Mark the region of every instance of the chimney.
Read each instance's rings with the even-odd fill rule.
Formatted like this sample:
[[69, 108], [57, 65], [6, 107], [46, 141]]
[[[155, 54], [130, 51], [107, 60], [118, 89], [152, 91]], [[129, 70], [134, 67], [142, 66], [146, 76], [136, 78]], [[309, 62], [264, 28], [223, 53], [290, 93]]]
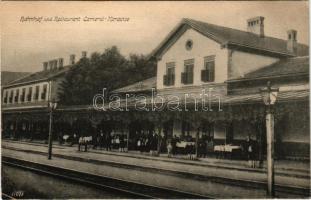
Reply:
[[48, 69], [48, 62], [43, 62], [43, 71], [47, 71]]
[[75, 64], [75, 55], [73, 54], [71, 55], [70, 56], [70, 62], [68, 62], [72, 65]]
[[82, 58], [86, 58], [87, 56], [87, 52], [86, 51], [82, 51]]
[[53, 70], [54, 65], [54, 61], [52, 60], [48, 62], [49, 64], [49, 69], [50, 71]]
[[62, 68], [63, 66], [63, 58], [59, 58], [58, 61], [58, 68]]
[[290, 30], [288, 30], [287, 33], [288, 37], [287, 44], [287, 50], [292, 53], [295, 54], [297, 53], [297, 31], [292, 29]]
[[264, 17], [260, 16], [256, 17], [255, 17], [247, 20], [247, 31], [258, 35], [261, 37], [264, 37]]

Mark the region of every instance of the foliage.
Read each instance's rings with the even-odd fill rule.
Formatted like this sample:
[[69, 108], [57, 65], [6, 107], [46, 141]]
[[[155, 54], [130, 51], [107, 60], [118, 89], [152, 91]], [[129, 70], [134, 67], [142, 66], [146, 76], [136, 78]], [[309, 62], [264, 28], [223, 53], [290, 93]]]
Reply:
[[116, 46], [112, 46], [111, 48], [108, 48], [101, 54], [97, 52], [91, 54], [90, 58], [82, 58], [74, 65], [71, 68], [65, 75], [64, 80], [61, 84], [62, 89], [59, 94], [60, 100], [60, 104], [67, 105], [82, 105], [91, 104], [94, 95], [102, 92], [104, 87], [108, 93], [115, 89], [149, 78], [155, 76], [155, 63], [152, 62], [146, 59], [144, 55], [131, 54], [128, 59], [124, 57]]

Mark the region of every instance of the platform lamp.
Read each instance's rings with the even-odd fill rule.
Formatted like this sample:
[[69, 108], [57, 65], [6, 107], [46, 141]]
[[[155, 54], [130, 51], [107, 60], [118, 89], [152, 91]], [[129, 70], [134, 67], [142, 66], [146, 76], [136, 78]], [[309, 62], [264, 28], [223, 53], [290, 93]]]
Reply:
[[57, 101], [54, 99], [53, 99], [48, 103], [49, 109], [50, 118], [49, 123], [49, 131], [48, 148], [48, 159], [50, 160], [52, 156], [52, 146], [53, 130], [53, 112], [57, 107]]
[[272, 108], [276, 101], [279, 90], [278, 88], [272, 88], [271, 85], [270, 81], [267, 82], [267, 87], [260, 90], [263, 101], [266, 106], [266, 123], [267, 145], [267, 193], [269, 197], [274, 197], [275, 193], [274, 186], [274, 115], [273, 110]]

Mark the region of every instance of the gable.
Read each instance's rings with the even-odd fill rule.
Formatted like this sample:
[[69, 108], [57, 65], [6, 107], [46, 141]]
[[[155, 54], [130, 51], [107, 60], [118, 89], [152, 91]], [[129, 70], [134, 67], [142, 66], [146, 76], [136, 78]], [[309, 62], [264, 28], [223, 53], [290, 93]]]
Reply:
[[[218, 54], [217, 53], [217, 51], [220, 50], [220, 45], [216, 42], [206, 37], [200, 33], [193, 29], [189, 27], [178, 35], [178, 37], [174, 38], [175, 39], [171, 41], [170, 45], [166, 46], [161, 55], [161, 60], [169, 61], [173, 61], [191, 59], [196, 57], [200, 57], [201, 58], [205, 56]], [[192, 43], [192, 48], [187, 50], [186, 43], [189, 41], [193, 42]]]
[[156, 59], [161, 59], [164, 54], [184, 35], [184, 33], [190, 31], [188, 30], [194, 31], [201, 35], [201, 38], [204, 39], [209, 39], [215, 41], [215, 43], [221, 44], [223, 41], [218, 38], [211, 35], [209, 35], [198, 30], [193, 28], [193, 27], [188, 24], [180, 23], [178, 26], [173, 29], [163, 41], [151, 54], [152, 55], [156, 57], [158, 58]]
[[[184, 63], [188, 60], [192, 60], [194, 65], [193, 72], [193, 85], [202, 85], [201, 72], [204, 68], [204, 59], [209, 56], [213, 56], [215, 59], [215, 83], [223, 83], [227, 78], [227, 73], [228, 51], [226, 48], [221, 48], [220, 44], [212, 39], [206, 37], [194, 29], [189, 27], [168, 47], [164, 51], [157, 63], [157, 89], [162, 89], [167, 87], [163, 83], [163, 76], [166, 74], [167, 64], [173, 62], [175, 67], [175, 83], [173, 87], [185, 87], [181, 80], [181, 74], [185, 71], [184, 67]], [[192, 49], [187, 49], [186, 45], [187, 41], [192, 41]]]

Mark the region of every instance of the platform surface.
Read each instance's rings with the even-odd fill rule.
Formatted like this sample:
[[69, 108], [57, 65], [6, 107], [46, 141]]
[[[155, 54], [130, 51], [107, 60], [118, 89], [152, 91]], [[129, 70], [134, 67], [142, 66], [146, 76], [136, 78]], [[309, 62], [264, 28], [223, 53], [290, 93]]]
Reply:
[[[254, 169], [244, 166], [245, 162], [240, 162], [228, 160], [210, 159], [205, 159], [202, 161], [193, 161], [174, 158], [169, 158], [162, 156], [158, 157], [138, 154], [137, 153], [111, 152], [100, 150], [91, 150], [87, 152], [81, 152], [77, 151], [77, 147], [73, 147], [54, 145], [52, 160], [48, 160], [46, 155], [42, 155], [47, 152], [47, 145], [43, 145], [6, 141], [2, 141], [2, 155], [41, 163], [56, 166], [73, 169], [81, 171], [105, 176], [109, 176], [158, 186], [179, 189], [200, 194], [211, 195], [218, 198], [230, 197], [232, 198], [244, 196], [250, 195], [254, 198], [265, 197], [266, 193], [264, 189], [260, 189], [252, 190], [238, 186], [228, 186], [210, 181], [204, 181], [196, 179], [195, 175], [210, 177], [221, 177], [239, 180], [245, 180], [257, 182], [265, 182], [266, 178], [265, 169]], [[276, 184], [291, 186], [302, 188], [310, 188], [310, 179], [307, 164], [302, 163], [294, 165], [291, 160], [289, 164], [281, 163], [277, 166], [275, 180]], [[162, 172], [166, 170], [177, 173], [182, 172], [190, 175], [187, 177]], [[127, 165], [127, 167], [117, 167], [104, 163], [109, 162], [121, 165]], [[155, 172], [157, 169], [163, 171]]]

